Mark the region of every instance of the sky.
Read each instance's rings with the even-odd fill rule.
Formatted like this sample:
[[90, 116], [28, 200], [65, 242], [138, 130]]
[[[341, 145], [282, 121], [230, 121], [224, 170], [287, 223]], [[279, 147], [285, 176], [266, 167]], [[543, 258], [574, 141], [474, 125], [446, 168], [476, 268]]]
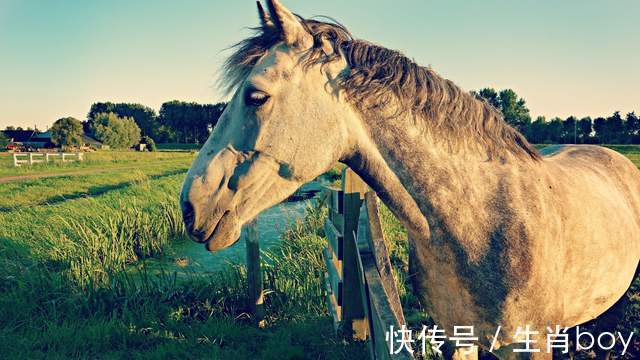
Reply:
[[[402, 52], [467, 90], [489, 87], [513, 89], [525, 99], [533, 117], [602, 116], [617, 112], [640, 111], [640, 1], [634, 0], [513, 0], [464, 1], [460, 0], [280, 0], [292, 10], [305, 17], [328, 15], [347, 26], [355, 36]], [[157, 110], [163, 102], [176, 99], [204, 103], [223, 101], [227, 98], [215, 87], [218, 69], [228, 52], [226, 48], [251, 34], [247, 28], [258, 24], [254, 0], [183, 0], [175, 1], [137, 0], [0, 0], [0, 128], [10, 125], [44, 129], [59, 118], [69, 116], [84, 120], [92, 103], [102, 101], [142, 103]]]

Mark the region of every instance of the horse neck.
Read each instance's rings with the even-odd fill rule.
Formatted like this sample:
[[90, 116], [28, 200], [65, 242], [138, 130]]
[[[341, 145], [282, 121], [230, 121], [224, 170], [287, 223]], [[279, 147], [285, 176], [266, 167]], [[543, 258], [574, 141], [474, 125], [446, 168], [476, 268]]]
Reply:
[[423, 237], [430, 233], [430, 227], [447, 227], [452, 218], [460, 215], [459, 209], [466, 207], [466, 212], [483, 211], [500, 185], [500, 172], [512, 171], [520, 165], [507, 153], [500, 159], [491, 160], [486, 153], [481, 152], [482, 145], [466, 141], [464, 149], [452, 150], [447, 142], [436, 140], [417, 125], [418, 121], [409, 114], [393, 119], [381, 119], [373, 114], [362, 119], [369, 136], [358, 143], [356, 154], [348, 163], [377, 193], [380, 197], [414, 236]]

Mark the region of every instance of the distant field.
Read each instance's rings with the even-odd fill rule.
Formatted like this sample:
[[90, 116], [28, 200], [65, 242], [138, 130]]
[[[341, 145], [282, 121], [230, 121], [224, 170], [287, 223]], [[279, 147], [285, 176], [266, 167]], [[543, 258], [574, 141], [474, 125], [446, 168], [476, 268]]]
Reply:
[[0, 176], [23, 175], [41, 173], [45, 173], [66, 172], [80, 169], [95, 168], [109, 168], [123, 166], [144, 166], [172, 161], [188, 163], [193, 159], [194, 153], [190, 151], [172, 152], [166, 152], [162, 151], [156, 152], [113, 151], [112, 151], [98, 151], [84, 154], [85, 160], [76, 162], [62, 163], [58, 161], [31, 165], [23, 165], [17, 168], [13, 166], [13, 154], [6, 152], [0, 152]]
[[607, 145], [605, 146], [621, 153], [630, 159], [634, 164], [640, 168], [640, 145]]
[[204, 144], [184, 143], [160, 143], [156, 144], [158, 150], [165, 150], [169, 151], [176, 150], [199, 150], [202, 146]]

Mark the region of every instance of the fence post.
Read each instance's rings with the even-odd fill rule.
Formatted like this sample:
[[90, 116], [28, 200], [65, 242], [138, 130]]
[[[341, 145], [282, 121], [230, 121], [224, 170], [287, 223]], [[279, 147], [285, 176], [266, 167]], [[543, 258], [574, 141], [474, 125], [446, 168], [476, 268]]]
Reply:
[[17, 156], [19, 154], [15, 153], [13, 154], [14, 166], [14, 167], [18, 167], [19, 166]]
[[342, 187], [344, 199], [344, 223], [342, 231], [344, 237], [343, 246], [343, 314], [343, 322], [347, 330], [352, 330], [354, 338], [362, 340], [366, 339], [369, 327], [366, 310], [362, 301], [362, 289], [359, 283], [357, 256], [358, 256], [357, 242], [354, 236], [357, 231], [361, 204], [368, 187], [364, 181], [357, 176], [350, 168], [344, 168], [342, 179]]
[[29, 153], [29, 164], [32, 165], [33, 165], [33, 153]]
[[263, 286], [262, 275], [260, 264], [259, 236], [258, 234], [257, 221], [254, 220], [245, 226], [247, 233], [246, 240], [247, 274], [249, 308], [257, 323], [260, 327], [264, 326]]

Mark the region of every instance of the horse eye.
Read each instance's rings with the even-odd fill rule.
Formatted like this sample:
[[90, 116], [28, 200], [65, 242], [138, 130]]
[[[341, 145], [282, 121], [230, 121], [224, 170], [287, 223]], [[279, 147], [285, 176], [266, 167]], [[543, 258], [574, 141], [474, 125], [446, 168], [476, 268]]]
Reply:
[[246, 105], [259, 107], [267, 102], [270, 96], [266, 93], [262, 91], [252, 88], [251, 88], [246, 91], [245, 96], [245, 101]]

